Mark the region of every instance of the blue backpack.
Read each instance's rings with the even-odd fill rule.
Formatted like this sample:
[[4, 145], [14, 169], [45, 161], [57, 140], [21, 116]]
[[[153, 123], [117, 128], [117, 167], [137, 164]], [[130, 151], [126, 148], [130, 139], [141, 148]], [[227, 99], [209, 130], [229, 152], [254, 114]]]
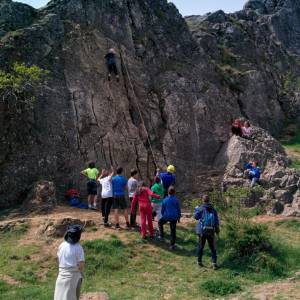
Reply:
[[203, 234], [208, 235], [213, 235], [215, 232], [215, 224], [216, 226], [215, 216], [213, 211], [210, 212], [206, 209], [205, 208], [201, 222], [203, 231]]

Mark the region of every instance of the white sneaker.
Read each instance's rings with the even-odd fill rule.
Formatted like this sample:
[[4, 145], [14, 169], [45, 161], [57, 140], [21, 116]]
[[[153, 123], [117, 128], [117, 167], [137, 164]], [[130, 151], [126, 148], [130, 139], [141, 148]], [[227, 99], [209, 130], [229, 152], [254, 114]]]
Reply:
[[88, 206], [90, 210], [92, 207], [93, 206], [89, 204]]

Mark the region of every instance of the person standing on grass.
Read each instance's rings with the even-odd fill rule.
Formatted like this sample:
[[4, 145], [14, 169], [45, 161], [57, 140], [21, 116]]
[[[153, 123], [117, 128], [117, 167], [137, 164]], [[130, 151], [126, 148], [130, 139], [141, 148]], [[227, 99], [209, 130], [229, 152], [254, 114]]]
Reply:
[[212, 264], [213, 269], [217, 269], [217, 259], [216, 242], [215, 235], [219, 233], [219, 220], [217, 212], [210, 203], [209, 195], [204, 195], [203, 200], [203, 204], [199, 207], [198, 205], [195, 209], [194, 218], [199, 221], [196, 227], [196, 232], [198, 236], [199, 240], [198, 247], [198, 265], [203, 268], [202, 258], [205, 245], [206, 241], [207, 241], [211, 252]]
[[120, 229], [119, 220], [119, 210], [123, 210], [127, 228], [130, 228], [130, 223], [129, 223], [127, 207], [127, 202], [125, 196], [125, 191], [127, 184], [127, 179], [122, 175], [123, 171], [123, 167], [118, 167], [116, 171], [116, 176], [112, 177], [113, 197], [114, 197], [113, 202], [113, 206], [115, 218], [115, 227], [118, 231]]
[[170, 186], [174, 186], [175, 184], [176, 179], [174, 174], [175, 172], [175, 168], [173, 165], [169, 165], [167, 168], [167, 172], [162, 172], [158, 174], [161, 180], [161, 182], [164, 188], [165, 192], [165, 198], [168, 194], [168, 190]]
[[59, 265], [59, 273], [56, 282], [54, 297], [54, 300], [79, 300], [80, 296], [80, 290], [83, 278], [82, 274], [84, 270], [84, 264], [85, 260], [83, 248], [79, 243], [81, 237], [82, 227], [79, 225], [73, 225], [69, 226], [64, 236], [65, 241], [60, 245], [57, 253]]
[[133, 198], [133, 200], [131, 204], [131, 210], [135, 209], [137, 202], [139, 205], [139, 209], [141, 221], [141, 235], [142, 239], [146, 239], [146, 227], [147, 229], [146, 223], [148, 223], [150, 238], [154, 238], [154, 232], [152, 218], [152, 211], [151, 202], [149, 198], [149, 197], [153, 197], [157, 199], [161, 198], [160, 197], [159, 195], [155, 194], [147, 187], [142, 186], [142, 183], [140, 183]]
[[160, 196], [160, 199], [157, 199], [154, 197], [151, 198], [152, 205], [152, 209], [153, 213], [152, 216], [154, 220], [155, 216], [156, 216], [158, 221], [160, 220], [161, 216], [161, 210], [162, 202], [164, 198], [164, 188], [161, 183], [159, 176], [156, 176], [154, 180], [154, 183], [152, 187], [151, 186], [151, 191], [156, 194]]
[[110, 174], [107, 170], [103, 169], [101, 174], [98, 180], [100, 183], [102, 187], [101, 198], [101, 208], [102, 216], [105, 228], [106, 227], [110, 227], [110, 225], [108, 221], [109, 220], [109, 216], [113, 201], [113, 196], [112, 179], [114, 172], [113, 168], [111, 168]]
[[88, 179], [87, 185], [88, 203], [88, 207], [91, 209], [96, 209], [97, 207], [97, 180], [99, 173], [98, 169], [95, 166], [95, 162], [91, 161], [88, 164], [88, 168], [82, 171], [81, 174], [87, 177]]
[[[129, 199], [130, 201], [130, 205], [132, 204], [133, 198], [138, 187], [138, 183], [137, 178], [138, 172], [136, 169], [132, 169], [131, 172], [131, 176], [127, 183]], [[131, 209], [130, 218], [130, 226], [133, 228], [137, 226], [136, 222], [136, 218], [138, 206], [138, 202], [136, 202], [135, 208]]]
[[164, 236], [164, 224], [168, 223], [169, 221], [170, 225], [171, 237], [170, 245], [170, 249], [173, 250], [175, 249], [176, 237], [176, 225], [179, 220], [180, 222], [181, 214], [180, 203], [178, 199], [175, 195], [175, 188], [171, 185], [168, 190], [168, 196], [164, 199], [162, 203], [161, 214], [161, 218], [158, 223], [159, 227], [159, 239], [163, 240]]

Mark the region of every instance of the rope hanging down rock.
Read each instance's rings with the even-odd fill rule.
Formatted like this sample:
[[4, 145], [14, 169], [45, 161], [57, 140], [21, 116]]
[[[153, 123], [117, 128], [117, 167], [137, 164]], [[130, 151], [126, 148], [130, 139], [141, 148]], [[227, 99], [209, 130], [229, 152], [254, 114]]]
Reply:
[[122, 64], [124, 67], [132, 92], [139, 114], [140, 118], [141, 118], [142, 124], [147, 135], [147, 139], [149, 146], [150, 151], [152, 156], [155, 167], [156, 169], [158, 165], [157, 164], [154, 153], [151, 143], [150, 137], [146, 127], [144, 119], [142, 115], [141, 109], [135, 93], [129, 72], [124, 59], [125, 55], [121, 48], [121, 46], [119, 46], [120, 52], [120, 56]]

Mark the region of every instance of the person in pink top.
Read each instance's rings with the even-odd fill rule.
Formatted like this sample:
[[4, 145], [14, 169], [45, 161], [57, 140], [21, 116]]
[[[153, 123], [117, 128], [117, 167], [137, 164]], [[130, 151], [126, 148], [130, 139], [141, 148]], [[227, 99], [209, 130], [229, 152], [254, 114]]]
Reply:
[[131, 204], [131, 211], [133, 211], [136, 206], [137, 202], [139, 205], [139, 209], [141, 221], [141, 235], [144, 240], [146, 237], [146, 233], [147, 229], [146, 223], [148, 223], [149, 232], [150, 234], [150, 238], [154, 238], [154, 231], [152, 219], [152, 209], [151, 202], [149, 197], [154, 197], [152, 198], [160, 199], [160, 196], [154, 193], [147, 187], [142, 186], [141, 182], [138, 188], [136, 191], [135, 195]]

